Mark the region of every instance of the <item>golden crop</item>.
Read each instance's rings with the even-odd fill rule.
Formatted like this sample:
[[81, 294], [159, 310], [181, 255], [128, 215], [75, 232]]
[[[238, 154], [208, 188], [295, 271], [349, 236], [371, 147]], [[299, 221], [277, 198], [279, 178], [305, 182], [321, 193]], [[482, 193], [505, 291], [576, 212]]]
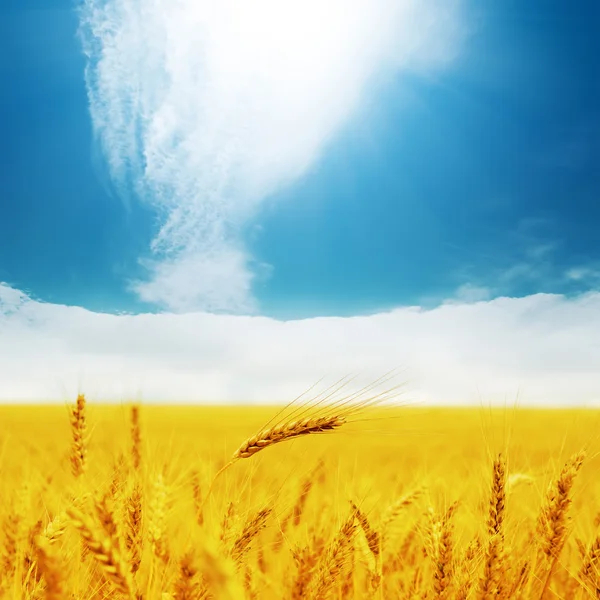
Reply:
[[81, 398], [72, 407], [0, 407], [2, 531], [0, 583], [3, 598], [95, 599], [106, 598], [184, 599], [417, 598], [600, 598], [600, 462], [597, 455], [600, 412], [577, 410], [446, 409], [380, 408], [357, 414], [308, 414], [282, 427], [264, 427], [278, 410], [272, 407], [97, 406]]

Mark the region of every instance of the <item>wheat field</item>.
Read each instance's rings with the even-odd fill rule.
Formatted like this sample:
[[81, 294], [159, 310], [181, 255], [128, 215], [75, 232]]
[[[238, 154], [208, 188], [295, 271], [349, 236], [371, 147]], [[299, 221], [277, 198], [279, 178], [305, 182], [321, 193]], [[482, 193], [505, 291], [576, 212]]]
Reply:
[[273, 421], [277, 407], [99, 406], [81, 396], [69, 406], [0, 406], [2, 555], [1, 598], [95, 599], [110, 598], [182, 599], [391, 598], [600, 598], [600, 463], [597, 455], [600, 411], [382, 407], [358, 412], [305, 414], [294, 423]]

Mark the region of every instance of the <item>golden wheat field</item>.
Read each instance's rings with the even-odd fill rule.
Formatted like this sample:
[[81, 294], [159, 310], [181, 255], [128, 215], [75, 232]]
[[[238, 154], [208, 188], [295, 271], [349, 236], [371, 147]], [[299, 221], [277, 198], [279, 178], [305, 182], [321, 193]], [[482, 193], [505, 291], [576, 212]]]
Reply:
[[81, 397], [70, 406], [8, 406], [0, 407], [2, 556], [1, 581], [2, 598], [94, 599], [111, 598], [181, 599], [296, 598], [600, 598], [600, 462], [597, 455], [600, 412], [578, 410], [378, 408], [335, 423], [326, 415], [305, 415], [294, 423], [273, 421], [277, 407], [101, 406]]

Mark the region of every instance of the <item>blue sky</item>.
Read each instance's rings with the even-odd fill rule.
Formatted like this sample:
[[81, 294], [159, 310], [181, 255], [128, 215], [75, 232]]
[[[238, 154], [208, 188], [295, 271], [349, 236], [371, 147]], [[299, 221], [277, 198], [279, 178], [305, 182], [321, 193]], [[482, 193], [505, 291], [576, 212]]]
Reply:
[[[122, 0], [0, 2], [0, 74], [3, 92], [0, 99], [0, 283], [41, 303], [83, 308], [93, 313], [208, 313], [260, 315], [277, 320], [374, 315], [412, 305], [428, 311], [449, 303], [491, 302], [500, 297], [525, 298], [543, 293], [574, 301], [600, 289], [600, 39], [600, 6], [586, 1], [414, 2], [373, 1], [335, 15], [342, 3], [331, 1], [331, 15], [322, 15], [323, 26], [315, 25], [312, 2], [286, 4], [300, 33], [296, 41], [284, 10], [266, 0], [236, 24], [225, 8], [223, 21], [206, 21], [207, 2], [183, 3], [178, 13], [160, 1], [152, 13], [141, 0], [132, 1], [129, 15]], [[205, 33], [196, 38], [189, 21]]]
[[[260, 270], [254, 289], [261, 313], [287, 317], [363, 313], [405, 304], [430, 304], [451, 295], [464, 284], [489, 287], [493, 295], [576, 291], [598, 282], [564, 278], [568, 269], [600, 264], [600, 242], [596, 233], [600, 215], [600, 144], [599, 7], [581, 0], [567, 5], [560, 2], [510, 2], [477, 11], [477, 19], [456, 60], [441, 72], [428, 75], [392, 73], [376, 84], [354, 116], [335, 134], [309, 172], [280, 191], [246, 224], [244, 235], [256, 261], [270, 266]], [[1, 72], [3, 81], [1, 158], [2, 218], [0, 222], [0, 278], [47, 301], [75, 304], [102, 311], [141, 311], [154, 309], [127, 291], [127, 279], [144, 276], [137, 259], [147, 254], [158, 217], [134, 197], [120, 198], [93, 140], [84, 76], [85, 60], [77, 34], [78, 18], [70, 2], [55, 2], [27, 10], [3, 2]], [[519, 265], [532, 267], [510, 276], [511, 269]]]

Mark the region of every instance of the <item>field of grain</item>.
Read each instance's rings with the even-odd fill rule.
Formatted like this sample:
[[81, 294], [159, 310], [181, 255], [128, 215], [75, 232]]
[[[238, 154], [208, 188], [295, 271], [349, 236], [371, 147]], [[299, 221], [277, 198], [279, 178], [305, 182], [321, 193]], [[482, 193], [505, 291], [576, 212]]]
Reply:
[[[0, 406], [0, 449], [2, 544], [1, 590], [3, 598], [95, 599], [108, 598], [182, 599], [293, 598], [600, 598], [600, 462], [598, 455], [599, 411], [559, 410], [382, 408], [365, 412], [329, 432], [306, 435], [274, 444], [255, 437], [278, 411], [273, 407], [100, 406], [81, 398], [70, 406]], [[214, 478], [237, 452], [238, 458]]]

